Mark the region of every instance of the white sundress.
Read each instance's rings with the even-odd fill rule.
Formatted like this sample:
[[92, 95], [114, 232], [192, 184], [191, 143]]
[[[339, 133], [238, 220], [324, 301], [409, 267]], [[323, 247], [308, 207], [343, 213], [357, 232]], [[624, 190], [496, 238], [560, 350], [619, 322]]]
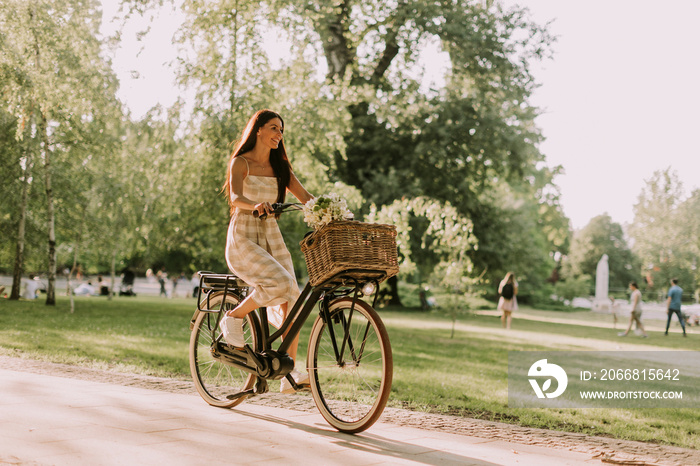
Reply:
[[[502, 311], [506, 311], [513, 312], [518, 310], [517, 296], [514, 294], [511, 300], [506, 299], [502, 296], [500, 296], [498, 302], [497, 306], [497, 310]], [[500, 282], [498, 290], [500, 295], [503, 288], [506, 283], [504, 280]], [[518, 288], [518, 282], [513, 283], [514, 288]]]
[[[300, 294], [295, 277], [291, 255], [287, 248], [274, 215], [263, 220], [254, 217], [251, 212], [236, 208], [230, 222], [227, 236], [226, 259], [229, 269], [255, 290], [251, 294], [252, 298], [259, 307], [267, 307], [268, 321], [278, 328], [284, 320], [284, 314], [279, 306], [287, 302], [289, 311]], [[277, 199], [277, 177], [248, 175], [243, 182], [243, 196], [257, 203], [265, 202], [274, 203]]]

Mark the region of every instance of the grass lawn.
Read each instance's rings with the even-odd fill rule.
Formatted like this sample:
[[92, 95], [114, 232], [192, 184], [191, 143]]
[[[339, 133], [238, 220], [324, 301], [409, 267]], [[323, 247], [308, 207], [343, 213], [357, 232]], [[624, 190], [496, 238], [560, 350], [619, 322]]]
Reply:
[[[459, 313], [455, 321], [447, 312], [381, 309], [380, 313], [390, 334], [394, 356], [394, 379], [390, 406], [473, 417], [544, 428], [667, 444], [700, 449], [700, 409], [515, 409], [507, 407], [507, 367], [508, 351], [565, 350], [654, 350], [661, 349], [700, 350], [700, 333], [694, 332], [684, 339], [677, 334], [665, 338], [659, 331], [651, 331], [648, 339], [634, 338], [620, 339], [612, 328], [584, 325], [591, 320], [591, 312], [568, 312], [520, 310], [521, 318], [514, 318], [513, 330], [503, 330], [498, 317], [476, 313]], [[195, 304], [193, 299], [162, 299], [154, 297], [116, 298], [111, 301], [98, 297], [76, 298], [75, 313], [70, 314], [68, 299], [60, 296], [56, 307], [47, 307], [42, 300], [32, 302], [0, 300], [0, 354], [130, 372], [187, 379], [189, 375], [187, 348], [190, 334], [189, 323]], [[311, 322], [307, 322], [300, 342], [300, 355], [305, 354]]]

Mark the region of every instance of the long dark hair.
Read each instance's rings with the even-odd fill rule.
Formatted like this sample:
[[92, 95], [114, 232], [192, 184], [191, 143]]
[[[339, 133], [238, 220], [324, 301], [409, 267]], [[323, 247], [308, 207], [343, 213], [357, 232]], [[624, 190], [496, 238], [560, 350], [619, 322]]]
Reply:
[[[228, 163], [225, 182], [221, 190], [227, 194], [231, 215], [234, 211], [234, 207], [231, 200], [231, 170], [234, 159], [239, 156], [252, 150], [256, 143], [257, 131], [268, 122], [274, 118], [279, 118], [282, 123], [282, 129], [284, 129], [284, 121], [278, 113], [267, 109], [263, 109], [256, 112], [248, 121], [240, 137], [235, 143]], [[281, 140], [277, 148], [270, 151], [270, 161], [274, 174], [277, 179], [278, 190], [278, 194], [276, 202], [284, 202], [291, 177], [291, 169], [284, 144], [284, 140]]]

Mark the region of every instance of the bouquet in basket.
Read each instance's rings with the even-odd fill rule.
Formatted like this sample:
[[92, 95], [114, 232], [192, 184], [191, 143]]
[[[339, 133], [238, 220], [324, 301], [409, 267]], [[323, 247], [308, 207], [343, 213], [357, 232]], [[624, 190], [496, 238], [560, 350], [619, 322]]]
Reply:
[[346, 220], [350, 220], [354, 217], [353, 213], [348, 210], [346, 201], [335, 193], [330, 193], [310, 200], [303, 206], [304, 221], [315, 230], [319, 229], [333, 221]]

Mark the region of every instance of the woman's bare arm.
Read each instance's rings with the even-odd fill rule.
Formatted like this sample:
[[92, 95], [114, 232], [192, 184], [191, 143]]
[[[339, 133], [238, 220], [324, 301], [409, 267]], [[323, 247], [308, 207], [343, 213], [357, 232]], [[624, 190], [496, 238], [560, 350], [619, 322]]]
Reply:
[[313, 197], [304, 187], [301, 183], [296, 176], [292, 170], [290, 173], [290, 183], [288, 189], [300, 202], [304, 204], [313, 198]]

